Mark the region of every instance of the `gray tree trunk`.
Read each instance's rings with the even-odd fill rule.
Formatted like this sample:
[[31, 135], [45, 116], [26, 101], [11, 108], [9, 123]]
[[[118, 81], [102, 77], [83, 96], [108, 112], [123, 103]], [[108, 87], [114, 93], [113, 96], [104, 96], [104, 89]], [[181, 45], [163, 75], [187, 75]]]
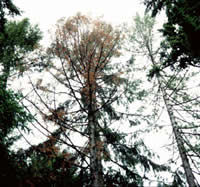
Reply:
[[182, 162], [186, 177], [187, 181], [189, 185], [189, 187], [196, 187], [198, 186], [195, 181], [195, 177], [194, 176], [191, 168], [190, 165], [186, 152], [182, 138], [177, 126], [176, 120], [174, 115], [173, 112], [172, 106], [170, 105], [166, 96], [166, 94], [162, 88], [163, 92], [163, 97], [167, 110], [169, 116], [173, 131], [174, 135], [177, 145], [178, 149]]
[[92, 187], [102, 187], [104, 186], [103, 181], [102, 162], [101, 164], [101, 149], [99, 145], [99, 141], [100, 141], [98, 130], [96, 124], [94, 120], [94, 116], [92, 115], [93, 114], [89, 115], [89, 124], [90, 141], [89, 139], [90, 147], [89, 145], [90, 151], [90, 167], [92, 182]]
[[89, 99], [88, 121], [89, 136], [89, 140], [90, 158], [90, 168], [92, 183], [92, 187], [103, 187], [104, 185], [103, 176], [102, 157], [102, 151], [101, 142], [98, 124], [97, 125], [96, 112], [95, 114], [96, 108], [96, 95], [95, 93], [96, 91], [92, 84], [90, 84]]
[[[161, 77], [157, 76], [158, 84], [160, 85], [164, 102], [169, 116], [173, 131], [174, 136], [177, 144], [179, 154], [181, 158], [182, 163], [185, 173], [188, 185], [190, 186], [188, 187], [198, 187], [197, 183], [195, 182], [195, 178], [192, 171], [186, 152], [184, 145], [184, 143], [182, 139], [181, 135], [178, 129], [177, 123], [173, 112], [173, 109], [169, 102], [166, 91], [162, 86]], [[148, 52], [149, 52], [149, 56], [153, 65], [156, 65], [154, 58], [149, 46], [147, 46]]]

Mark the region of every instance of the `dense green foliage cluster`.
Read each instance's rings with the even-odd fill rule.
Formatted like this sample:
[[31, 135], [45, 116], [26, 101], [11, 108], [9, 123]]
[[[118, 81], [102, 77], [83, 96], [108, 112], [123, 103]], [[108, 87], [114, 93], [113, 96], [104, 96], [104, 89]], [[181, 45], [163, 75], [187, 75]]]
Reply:
[[145, 0], [144, 2], [148, 10], [152, 11], [152, 16], [156, 16], [161, 10], [165, 10], [167, 18], [167, 22], [163, 26], [161, 30], [163, 34], [166, 38], [170, 45], [166, 50], [170, 51], [168, 55], [165, 54], [164, 58], [166, 65], [179, 64], [183, 69], [189, 65], [195, 66], [199, 66], [200, 54], [200, 23], [199, 17], [200, 15], [200, 2], [197, 0]]
[[9, 0], [1, 0], [0, 3], [0, 156], [0, 162], [1, 166], [0, 173], [0, 186], [16, 186], [19, 182], [19, 176], [17, 164], [17, 156], [10, 149], [14, 142], [19, 139], [21, 135], [15, 131], [17, 130], [28, 131], [27, 123], [32, 120], [32, 115], [27, 113], [24, 108], [20, 104], [21, 96], [8, 88], [8, 81], [13, 72], [17, 73], [17, 69], [23, 65], [23, 61], [24, 55], [34, 49], [35, 44], [37, 44], [41, 37], [40, 33], [38, 29], [30, 26], [28, 19], [25, 19], [20, 22], [12, 22], [8, 21], [8, 16], [20, 15], [20, 12], [16, 6]]

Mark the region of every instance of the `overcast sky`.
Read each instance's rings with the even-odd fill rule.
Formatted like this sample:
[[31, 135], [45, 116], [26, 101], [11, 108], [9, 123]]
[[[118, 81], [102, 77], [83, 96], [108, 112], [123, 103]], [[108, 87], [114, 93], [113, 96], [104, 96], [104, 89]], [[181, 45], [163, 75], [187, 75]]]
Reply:
[[44, 37], [46, 37], [47, 31], [53, 27], [58, 19], [65, 17], [74, 16], [78, 12], [91, 15], [93, 17], [99, 16], [103, 16], [105, 20], [113, 24], [120, 24], [124, 22], [129, 22], [132, 18], [138, 12], [142, 13], [145, 8], [141, 1], [142, 0], [13, 0], [16, 6], [20, 8], [24, 12], [22, 17], [28, 17], [33, 24], [39, 24], [40, 29], [44, 32]]

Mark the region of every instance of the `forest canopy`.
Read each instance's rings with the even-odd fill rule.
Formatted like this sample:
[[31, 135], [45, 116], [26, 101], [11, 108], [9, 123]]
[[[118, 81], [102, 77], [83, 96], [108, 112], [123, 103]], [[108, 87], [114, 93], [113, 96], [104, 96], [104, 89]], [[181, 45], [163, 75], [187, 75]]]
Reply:
[[[198, 17], [200, 4], [196, 1], [180, 0], [143, 0], [144, 4], [151, 13], [145, 13], [142, 17], [139, 13], [127, 24], [115, 26], [100, 17], [94, 17], [80, 13], [58, 20], [51, 33], [51, 42], [46, 46], [42, 46], [41, 40], [43, 35], [38, 25], [31, 25], [29, 18], [16, 19], [22, 12], [10, 1], [0, 0], [0, 7], [0, 152], [0, 186], [33, 187], [68, 187], [75, 186], [108, 187], [121, 186], [194, 187], [199, 186], [200, 175], [199, 166], [200, 151], [199, 142], [200, 103], [198, 78], [199, 74], [199, 51], [198, 43], [199, 21]], [[162, 9], [166, 11], [167, 21], [160, 30], [156, 29], [157, 16]], [[161, 37], [157, 31], [162, 32]]]

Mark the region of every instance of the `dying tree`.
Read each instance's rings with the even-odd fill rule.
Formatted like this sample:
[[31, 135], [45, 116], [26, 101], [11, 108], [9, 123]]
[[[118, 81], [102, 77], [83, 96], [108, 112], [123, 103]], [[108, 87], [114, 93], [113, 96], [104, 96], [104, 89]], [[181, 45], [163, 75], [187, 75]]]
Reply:
[[[67, 148], [73, 152], [69, 158], [72, 164], [76, 164], [80, 168], [80, 172], [85, 172], [90, 173], [90, 180], [84, 184], [98, 187], [110, 184], [121, 185], [143, 185], [143, 180], [147, 178], [138, 174], [135, 166], [139, 164], [144, 168], [144, 174], [152, 168], [156, 170], [165, 170], [165, 167], [161, 167], [150, 160], [150, 155], [142, 141], [137, 141], [132, 133], [123, 133], [123, 129], [128, 124], [137, 124], [143, 116], [137, 112], [136, 108], [134, 114], [130, 114], [128, 107], [136, 98], [140, 99], [145, 95], [145, 91], [139, 88], [140, 81], [135, 78], [131, 73], [130, 61], [121, 62], [119, 58], [121, 54], [120, 52], [124, 36], [119, 30], [99, 19], [94, 20], [78, 13], [76, 16], [66, 19], [61, 19], [57, 24], [54, 38], [50, 48], [47, 49], [49, 59], [46, 65], [46, 75], [51, 74], [50, 80], [38, 79], [35, 86], [31, 80], [33, 88], [39, 99], [40, 105], [32, 100], [27, 98], [38, 110], [41, 114], [43, 119], [46, 123], [50, 122], [55, 124], [56, 132], [59, 136], [60, 143], [67, 145]], [[106, 166], [109, 162], [116, 165], [116, 167], [122, 169], [112, 169]], [[126, 143], [128, 136], [134, 138], [134, 141]], [[42, 104], [45, 108], [40, 108]]]
[[[61, 20], [57, 27], [55, 42], [49, 50], [50, 53], [56, 56], [60, 59], [62, 67], [58, 69], [54, 66], [58, 73], [55, 77], [60, 83], [64, 84], [69, 90], [69, 96], [72, 96], [78, 104], [80, 109], [77, 114], [80, 112], [86, 115], [86, 126], [88, 141], [88, 147], [90, 155], [90, 167], [93, 186], [103, 186], [102, 156], [103, 146], [103, 140], [101, 137], [101, 127], [98, 122], [98, 112], [105, 103], [111, 103], [113, 98], [106, 97], [105, 93], [98, 93], [98, 91], [103, 92], [102, 79], [105, 75], [104, 70], [105, 66], [109, 63], [112, 57], [119, 55], [119, 51], [118, 49], [121, 37], [119, 32], [114, 31], [112, 27], [102, 22], [94, 21], [92, 24], [90, 19], [80, 15], [78, 15], [64, 23]], [[98, 94], [101, 98], [104, 94], [104, 103], [102, 104], [98, 99]], [[57, 114], [64, 115], [65, 111], [60, 110]], [[78, 119], [81, 117], [76, 115]]]

